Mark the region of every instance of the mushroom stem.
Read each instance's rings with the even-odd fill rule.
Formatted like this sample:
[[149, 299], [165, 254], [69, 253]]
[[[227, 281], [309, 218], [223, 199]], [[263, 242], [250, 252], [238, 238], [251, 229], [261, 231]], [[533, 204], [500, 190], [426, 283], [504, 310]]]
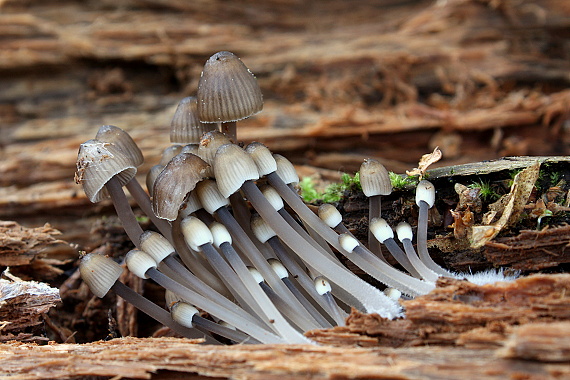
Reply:
[[419, 203], [419, 209], [417, 233], [417, 244], [419, 256], [422, 262], [430, 269], [439, 275], [449, 277], [454, 277], [451, 273], [444, 269], [436, 263], [433, 260], [429, 254], [427, 247], [427, 236], [428, 216], [429, 204], [422, 200]]
[[[374, 195], [369, 197], [369, 222], [373, 220], [373, 218], [377, 218], [381, 217], [381, 195]], [[385, 262], [387, 261], [382, 252], [381, 245], [372, 232], [369, 229], [368, 234], [368, 244], [369, 250]]]
[[150, 199], [148, 195], [144, 190], [136, 178], [137, 177], [133, 177], [125, 186], [131, 195], [135, 200], [144, 213], [149, 217], [152, 222], [158, 229], [164, 237], [165, 236], [172, 243], [172, 231], [170, 223], [163, 219], [157, 218], [153, 211]]
[[[259, 214], [278, 235], [284, 243], [292, 249], [306, 262], [327, 277], [335, 279], [335, 283], [343, 287], [363, 304], [368, 312], [378, 312], [381, 316], [392, 318], [400, 315], [399, 306], [382, 294], [378, 290], [341, 267], [330, 258], [318, 250], [304, 239], [300, 237], [290, 225], [279, 215], [257, 187], [251, 180], [246, 180], [241, 187], [245, 194]], [[270, 179], [273, 174], [278, 175], [274, 172], [268, 175]], [[287, 186], [281, 181], [282, 186]], [[313, 214], [315, 218], [319, 219]]]
[[402, 241], [407, 257], [417, 270], [421, 276], [425, 281], [434, 282], [439, 278], [438, 274], [433, 271], [424, 264], [418, 257], [416, 252], [410, 239], [403, 239]]
[[225, 134], [231, 139], [236, 142], [237, 142], [237, 123], [234, 121], [230, 122], [222, 122], [220, 127], [220, 131]]
[[109, 193], [118, 216], [121, 221], [126, 232], [129, 238], [137, 248], [140, 246], [140, 237], [144, 232], [138, 223], [120, 183], [116, 176], [113, 176], [105, 185]]
[[392, 238], [387, 238], [383, 243], [388, 249], [391, 254], [402, 267], [415, 277], [419, 278], [423, 277], [412, 264], [407, 256], [401, 248], [397, 245], [396, 241]]
[[234, 270], [257, 302], [262, 311], [262, 314], [271, 327], [276, 331], [289, 343], [306, 343], [309, 341], [296, 331], [285, 319], [268, 297], [263, 291], [253, 277], [237, 253], [227, 241], [219, 245], [222, 252]]
[[163, 287], [177, 294], [182, 298], [211, 314], [233, 325], [238, 329], [244, 332], [263, 343], [284, 343], [282, 339], [248, 320], [230, 310], [212, 302], [203, 296], [197, 293], [164, 275], [155, 268], [151, 268], [146, 271], [145, 275], [149, 277]]
[[168, 327], [175, 332], [187, 338], [193, 339], [204, 338], [206, 343], [211, 344], [221, 344], [216, 340], [194, 329], [185, 327], [177, 323], [173, 320], [168, 312], [133, 290], [121, 282], [117, 280], [111, 288], [115, 293], [140, 310], [162, 324]]

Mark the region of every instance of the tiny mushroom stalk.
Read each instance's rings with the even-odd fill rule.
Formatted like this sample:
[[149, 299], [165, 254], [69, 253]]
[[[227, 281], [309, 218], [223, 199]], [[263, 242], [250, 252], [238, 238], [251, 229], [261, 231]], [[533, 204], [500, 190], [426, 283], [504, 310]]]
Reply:
[[439, 275], [427, 267], [419, 258], [413, 246], [412, 241], [413, 234], [411, 226], [407, 222], [402, 222], [397, 225], [396, 229], [397, 237], [401, 241], [404, 248], [406, 254], [409, 260], [414, 267], [425, 281], [435, 282], [439, 276]]
[[427, 267], [439, 275], [449, 277], [453, 277], [453, 274], [435, 263], [429, 254], [427, 247], [427, 238], [428, 216], [429, 208], [433, 207], [435, 200], [435, 188], [432, 183], [426, 180], [423, 180], [418, 183], [416, 190], [416, 203], [419, 208], [417, 234], [417, 245], [420, 259]]
[[232, 139], [236, 140], [236, 121], [247, 118], [260, 112], [263, 107], [263, 97], [256, 78], [237, 56], [227, 51], [221, 51], [210, 57], [205, 65], [200, 78], [197, 91], [198, 113], [200, 120], [206, 123], [221, 123], [221, 131], [228, 134]]
[[[363, 192], [369, 199], [369, 222], [374, 218], [379, 218], [381, 215], [381, 196], [391, 194], [392, 190], [392, 186], [389, 174], [385, 167], [377, 160], [373, 159], [365, 159], [359, 170], [360, 176], [360, 181]], [[369, 230], [368, 237], [369, 249], [381, 259], [385, 260], [382, 254], [379, 242]]]
[[320, 276], [314, 279], [314, 283], [315, 289], [319, 295], [321, 295], [328, 305], [329, 309], [333, 311], [333, 317], [338, 326], [345, 326], [345, 318], [344, 314], [338, 306], [332, 295], [332, 288], [329, 282], [324, 277]]
[[95, 253], [91, 253], [83, 256], [80, 263], [80, 270], [81, 276], [90, 289], [97, 297], [102, 298], [111, 290], [141, 311], [150, 316], [159, 322], [181, 335], [188, 338], [205, 338], [206, 342], [212, 344], [218, 344], [218, 342], [206, 336], [202, 333], [194, 329], [185, 327], [172, 320], [168, 312], [150, 301], [119, 281], [119, 278], [123, 271], [122, 267], [110, 258]]
[[399, 264], [406, 269], [409, 273], [418, 278], [422, 277], [415, 266], [411, 262], [409, 258], [400, 247], [399, 247], [394, 239], [394, 234], [392, 229], [383, 218], [373, 218], [370, 222], [369, 229], [380, 243], [384, 244]]
[[145, 279], [150, 278], [163, 287], [175, 293], [188, 302], [193, 304], [216, 317], [226, 321], [255, 339], [263, 343], [283, 343], [282, 339], [266, 330], [257, 324], [239, 314], [220, 305], [212, 302], [207, 298], [172, 279], [157, 270], [157, 264], [152, 257], [143, 251], [137, 250], [131, 250], [126, 257], [126, 262], [128, 267], [131, 272], [141, 278]]

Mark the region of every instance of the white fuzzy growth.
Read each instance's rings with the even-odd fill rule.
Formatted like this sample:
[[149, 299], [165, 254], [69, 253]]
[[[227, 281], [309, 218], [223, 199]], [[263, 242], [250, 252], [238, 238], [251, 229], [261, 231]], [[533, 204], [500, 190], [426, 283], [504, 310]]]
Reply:
[[276, 259], [271, 258], [267, 260], [273, 270], [277, 275], [280, 279], [287, 278], [288, 276], [288, 272], [287, 270], [280, 261]]
[[254, 235], [261, 243], [264, 243], [276, 235], [275, 231], [257, 214], [252, 216], [251, 221], [251, 228]]
[[258, 142], [254, 142], [249, 144], [246, 148], [246, 152], [252, 157], [258, 169], [259, 175], [264, 176], [277, 170], [277, 164], [270, 151], [266, 146]]
[[189, 304], [184, 302], [178, 302], [173, 305], [171, 309], [171, 313], [172, 319], [181, 325], [189, 328], [193, 328], [192, 318], [200, 312], [196, 308]]
[[274, 208], [277, 211], [281, 210], [284, 206], [284, 204], [283, 200], [279, 194], [272, 186], [267, 185], [265, 186], [264, 186], [260, 189], [263, 194], [265, 197]]
[[153, 231], [145, 231], [140, 238], [140, 248], [144, 251], [155, 260], [155, 262], [159, 263], [165, 258], [175, 251], [175, 249], [165, 237], [158, 233]]
[[224, 225], [218, 222], [213, 222], [209, 227], [213, 237], [213, 243], [216, 248], [219, 248], [222, 244], [226, 242], [230, 244], [232, 243], [232, 239], [231, 235], [227, 229]]
[[360, 245], [359, 241], [353, 237], [347, 234], [341, 234], [339, 237], [339, 242], [341, 246], [344, 250], [348, 252], [352, 252], [356, 247]]
[[329, 227], [334, 228], [338, 226], [338, 225], [342, 223], [342, 216], [340, 212], [331, 204], [324, 204], [319, 207], [318, 211], [318, 215]]
[[248, 269], [250, 273], [256, 282], [259, 284], [265, 281], [264, 280], [264, 279], [260, 272], [255, 268], [253, 267], [248, 267]]
[[200, 246], [205, 245], [203, 244], [213, 243], [213, 237], [211, 232], [209, 228], [199, 219], [192, 216], [184, 218], [181, 222], [181, 229], [184, 236], [185, 240], [189, 247], [195, 251], [199, 251], [201, 250]]
[[458, 273], [456, 278], [463, 278], [472, 283], [479, 285], [492, 284], [498, 282], [509, 282], [513, 281], [517, 279], [520, 273], [515, 273], [511, 275], [505, 275], [503, 268], [497, 269], [499, 270], [491, 269], [480, 272], [474, 273]]
[[155, 260], [149, 255], [143, 251], [134, 249], [128, 252], [125, 258], [125, 261], [129, 270], [138, 277], [145, 279], [149, 277], [145, 273], [151, 268], [156, 268], [157, 264]]
[[435, 189], [434, 185], [430, 182], [426, 180], [423, 180], [418, 183], [416, 190], [416, 203], [419, 207], [421, 201], [426, 202], [430, 208], [434, 206], [435, 200]]
[[215, 212], [220, 208], [229, 205], [229, 199], [221, 194], [219, 190], [215, 181], [211, 180], [203, 180], [197, 185], [196, 190], [199, 200], [205, 210], [211, 214]]
[[412, 228], [411, 228], [410, 224], [409, 224], [405, 222], [401, 222], [396, 226], [396, 230], [397, 236], [400, 241], [402, 241], [406, 239], [412, 240], [413, 236]]
[[315, 289], [319, 295], [324, 295], [324, 294], [332, 291], [332, 287], [327, 279], [321, 276], [317, 277], [316, 277], [314, 281]]
[[393, 231], [386, 221], [382, 218], [373, 218], [370, 223], [369, 228], [378, 241], [382, 243], [386, 240], [394, 237]]

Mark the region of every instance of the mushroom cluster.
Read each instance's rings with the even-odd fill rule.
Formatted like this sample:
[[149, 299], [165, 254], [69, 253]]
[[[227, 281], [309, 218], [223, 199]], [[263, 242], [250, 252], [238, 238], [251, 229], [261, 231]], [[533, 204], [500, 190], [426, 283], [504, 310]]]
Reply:
[[[368, 245], [359, 242], [343, 224], [341, 214], [333, 205], [323, 204], [315, 215], [301, 200], [295, 187], [299, 179], [292, 164], [284, 157], [270, 152], [263, 144], [254, 142], [244, 148], [236, 144], [236, 121], [260, 112], [263, 104], [261, 92], [254, 76], [236, 56], [229, 52], [218, 52], [207, 61], [199, 83], [197, 96], [182, 99], [171, 122], [171, 146], [164, 150], [161, 162], [148, 171], [145, 191], [134, 175], [144, 160], [140, 150], [127, 132], [113, 126], [102, 126], [95, 138], [82, 144], [79, 150], [76, 179], [92, 203], [110, 197], [129, 238], [135, 246], [124, 258], [129, 271], [144, 279], [151, 279], [166, 289], [166, 309], [152, 302], [118, 281], [124, 267], [110, 258], [94, 253], [83, 255], [80, 266], [81, 276], [96, 296], [102, 297], [110, 290], [183, 337], [205, 337], [207, 343], [218, 343], [221, 337], [235, 343], [311, 343], [303, 334], [307, 330], [343, 325], [351, 307], [387, 318], [404, 316], [397, 299], [403, 294], [412, 297], [431, 292], [439, 276], [457, 276], [432, 261], [427, 249], [427, 214], [435, 199], [435, 188], [427, 181], [421, 181], [416, 190], [419, 215], [415, 251], [411, 225], [402, 222], [395, 229], [403, 248], [395, 241], [392, 229], [381, 216], [380, 198], [393, 190], [386, 170], [376, 159], [365, 160], [360, 171], [363, 190], [370, 200], [370, 231]], [[353, 274], [339, 259], [340, 254], [387, 287], [383, 292]], [[156, 228], [143, 231], [131, 209], [123, 188], [125, 187]], [[382, 243], [405, 271], [396, 268], [381, 254]], [[199, 310], [206, 312], [209, 318], [201, 317]]]

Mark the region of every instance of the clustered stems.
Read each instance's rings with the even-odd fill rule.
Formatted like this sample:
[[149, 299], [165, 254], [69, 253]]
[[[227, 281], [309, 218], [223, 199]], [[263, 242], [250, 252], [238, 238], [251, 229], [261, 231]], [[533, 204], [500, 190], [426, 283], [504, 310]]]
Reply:
[[[431, 292], [439, 276], [454, 276], [432, 260], [427, 249], [427, 228], [428, 210], [435, 203], [435, 190], [430, 182], [420, 181], [415, 200], [419, 208], [417, 235], [418, 256], [413, 248], [411, 227], [404, 222], [397, 226], [397, 234], [405, 250], [396, 243], [391, 227], [381, 218], [381, 197], [392, 191], [387, 170], [377, 160], [366, 160], [361, 167], [361, 183], [370, 205], [369, 247], [360, 243], [343, 224], [341, 214], [331, 205], [321, 205], [318, 216], [305, 205], [294, 189], [298, 177], [292, 164], [283, 157], [272, 153], [260, 143], [251, 143], [245, 150], [235, 143], [237, 121], [262, 111], [262, 96], [254, 76], [236, 56], [229, 52], [219, 52], [209, 59], [200, 80], [197, 96], [181, 100], [171, 124], [171, 142], [188, 145], [174, 145], [164, 150], [163, 158], [147, 178], [148, 195], [134, 177], [143, 155], [129, 135], [117, 127], [103, 126], [95, 139], [82, 144], [78, 156], [76, 179], [93, 203], [110, 196], [127, 235], [136, 247], [125, 258], [129, 271], [144, 279], [150, 278], [166, 289], [168, 312], [117, 281], [123, 269], [112, 259], [91, 253], [82, 257], [80, 273], [95, 295], [102, 297], [111, 289], [143, 311], [181, 335], [189, 337], [206, 337], [206, 343], [216, 343], [216, 336], [238, 343], [311, 343], [302, 334], [308, 330], [343, 325], [351, 307], [390, 318], [404, 316], [398, 301], [399, 295], [416, 296]], [[142, 230], [121, 187], [125, 186], [160, 233]], [[386, 294], [353, 274], [338, 258], [339, 253], [387, 287]], [[384, 244], [404, 270], [392, 267], [381, 253], [380, 243]], [[229, 132], [229, 137], [208, 127], [208, 122]], [[197, 307], [209, 314], [208, 320], [201, 317]]]

